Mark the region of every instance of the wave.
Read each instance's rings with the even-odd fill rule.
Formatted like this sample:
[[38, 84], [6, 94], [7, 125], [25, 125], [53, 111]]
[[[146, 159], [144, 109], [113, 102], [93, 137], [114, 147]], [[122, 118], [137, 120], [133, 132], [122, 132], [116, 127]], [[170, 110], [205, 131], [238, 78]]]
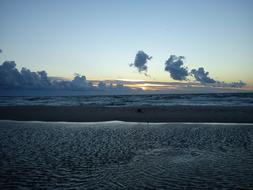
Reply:
[[253, 106], [253, 93], [247, 93], [231, 94], [227, 93], [227, 94], [181, 94], [176, 95], [171, 94], [163, 95], [134, 95], [100, 96], [59, 96], [37, 97], [0, 97], [0, 106], [21, 105], [33, 105], [66, 106], [159, 106], [182, 105], [197, 105], [236, 106]]

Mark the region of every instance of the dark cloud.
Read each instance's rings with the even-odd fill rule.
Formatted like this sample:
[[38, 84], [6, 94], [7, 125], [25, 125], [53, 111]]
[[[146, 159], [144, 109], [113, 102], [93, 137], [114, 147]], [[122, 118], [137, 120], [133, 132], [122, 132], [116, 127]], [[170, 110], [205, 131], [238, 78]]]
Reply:
[[3, 88], [13, 88], [34, 89], [53, 89], [53, 88], [57, 89], [82, 88], [87, 87], [89, 83], [86, 80], [85, 76], [76, 75], [74, 79], [71, 81], [57, 81], [59, 80], [54, 81], [50, 79], [47, 75], [46, 71], [42, 71], [34, 72], [26, 68], [22, 68], [20, 72], [16, 67], [16, 63], [13, 61], [6, 61], [1, 65], [0, 66], [0, 87]]
[[238, 81], [240, 82], [233, 82], [231, 83], [231, 87], [236, 88], [242, 88], [243, 86], [247, 86], [245, 85], [247, 84], [242, 81]]
[[132, 89], [124, 86], [123, 84], [114, 86], [112, 85], [108, 85], [103, 81], [98, 81], [97, 86], [93, 85], [92, 82], [88, 81], [85, 76], [79, 74], [75, 74], [73, 81], [62, 80], [58, 77], [53, 81], [54, 77], [48, 77], [46, 72], [44, 71], [33, 72], [26, 68], [23, 68], [19, 71], [16, 67], [16, 63], [13, 61], [5, 61], [0, 67], [0, 89], [15, 89], [38, 90], [74, 90], [95, 91], [108, 92], [112, 93], [117, 91], [117, 93], [130, 92]]
[[79, 74], [75, 74], [75, 76], [73, 80], [71, 82], [71, 87], [75, 89], [75, 88], [80, 89], [87, 88], [91, 87], [89, 83], [86, 79], [86, 77]]
[[106, 87], [106, 83], [102, 81], [99, 81], [98, 86], [100, 89], [105, 89]]
[[147, 77], [147, 61], [152, 59], [152, 57], [147, 54], [143, 51], [138, 51], [135, 57], [135, 60], [133, 64], [130, 64], [130, 66], [133, 66], [137, 68], [140, 73], [144, 72], [144, 73]]
[[217, 81], [210, 77], [209, 76], [209, 72], [206, 72], [204, 68], [202, 67], [201, 67], [197, 69], [192, 69], [191, 72], [188, 72], [188, 68], [183, 66], [184, 64], [183, 60], [185, 59], [184, 56], [181, 56], [171, 55], [169, 59], [166, 61], [165, 66], [165, 71], [168, 71], [172, 79], [181, 81], [186, 80], [189, 75], [192, 75], [195, 79], [197, 81], [204, 85], [212, 85], [215, 87], [235, 88], [241, 88], [247, 84], [241, 81], [237, 82], [228, 83]]
[[2, 53], [2, 49], [0, 49], [0, 53]]
[[191, 72], [191, 73], [194, 77], [196, 81], [198, 81], [203, 84], [210, 83], [216, 83], [216, 81], [208, 76], [209, 74], [209, 72], [205, 72], [204, 68], [202, 67], [198, 68], [196, 71], [196, 69], [192, 69]]
[[[41, 71], [35, 72], [30, 70], [26, 68], [23, 68], [19, 71], [16, 67], [16, 63], [13, 61], [5, 61], [0, 67], [0, 89], [14, 89], [21, 90], [19, 89], [30, 90], [70, 90], [77, 91], [79, 90], [87, 93], [96, 91], [102, 94], [114, 94], [112, 93], [120, 94], [136, 92], [139, 90], [128, 87], [126, 83], [122, 81], [111, 82], [109, 81], [92, 81], [87, 80], [85, 76], [76, 73], [74, 79], [71, 81], [65, 80], [61, 78], [48, 77], [46, 71]], [[199, 83], [200, 82], [203, 86], [212, 87], [237, 88], [241, 88], [246, 85], [243, 81], [228, 83], [217, 81], [209, 77], [209, 73], [207, 72], [202, 67], [196, 70], [194, 68], [191, 73]], [[170, 72], [172, 78], [176, 80], [185, 80], [189, 74], [187, 68], [183, 66], [183, 56], [171, 56], [166, 63], [166, 70]], [[190, 85], [189, 80], [187, 85]]]
[[20, 72], [20, 81], [16, 81], [19, 82], [19, 85], [28, 88], [49, 88], [51, 85], [51, 83], [48, 77], [46, 72], [44, 71], [33, 72], [28, 69], [24, 68], [22, 68]]
[[217, 86], [221, 87], [236, 88], [241, 88], [247, 85], [246, 84], [246, 83], [242, 81], [229, 83], [223, 82], [221, 82], [217, 81]]
[[16, 63], [13, 61], [6, 61], [1, 65], [0, 66], [0, 86], [5, 87], [17, 87], [21, 85], [22, 79], [21, 75], [17, 69], [14, 67], [16, 67]]
[[191, 73], [194, 77], [196, 81], [198, 81], [202, 84], [214, 84], [215, 87], [232, 88], [241, 88], [247, 84], [242, 81], [229, 83], [223, 82], [218, 81], [213, 79], [209, 77], [209, 72], [206, 72], [203, 67], [201, 67], [196, 70], [197, 69], [193, 69], [192, 68]]
[[28, 69], [24, 68], [22, 68], [20, 72], [16, 69], [16, 63], [13, 61], [6, 61], [1, 65], [0, 66], [0, 86], [8, 88], [16, 87], [21, 88], [30, 88], [34, 89], [41, 88], [47, 88], [51, 86], [51, 83], [45, 71], [33, 72]]
[[169, 59], [165, 62], [165, 71], [168, 71], [170, 74], [171, 78], [175, 79], [173, 80], [178, 80], [182, 81], [183, 80], [187, 80], [187, 76], [189, 75], [187, 67], [185, 67], [183, 66], [184, 62], [183, 61], [184, 57], [182, 56], [171, 55]]

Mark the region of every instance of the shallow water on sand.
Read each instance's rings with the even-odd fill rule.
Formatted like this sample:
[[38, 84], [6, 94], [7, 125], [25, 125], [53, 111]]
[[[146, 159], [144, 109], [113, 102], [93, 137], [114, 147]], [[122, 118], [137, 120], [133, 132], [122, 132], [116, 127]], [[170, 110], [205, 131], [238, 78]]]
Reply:
[[81, 189], [201, 189], [253, 189], [253, 125], [229, 124], [156, 124], [113, 122], [90, 123], [16, 122], [8, 121], [0, 121], [0, 189], [7, 189]]

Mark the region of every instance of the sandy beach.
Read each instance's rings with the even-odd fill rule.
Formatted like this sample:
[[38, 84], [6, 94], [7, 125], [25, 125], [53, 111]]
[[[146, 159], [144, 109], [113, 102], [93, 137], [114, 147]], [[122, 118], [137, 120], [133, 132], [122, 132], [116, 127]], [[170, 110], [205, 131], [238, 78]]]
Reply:
[[112, 122], [85, 123], [71, 122], [37, 122], [15, 121], [0, 121], [0, 139], [1, 149], [0, 154], [1, 158], [0, 183], [1, 189], [55, 189], [63, 190], [72, 189], [103, 190], [110, 189], [114, 190], [123, 189], [143, 190], [150, 189], [168, 190], [189, 189], [199, 190], [208, 189], [253, 189], [253, 124], [212, 124], [194, 123], [190, 124], [174, 123], [161, 124], [131, 123], [118, 121]]
[[35, 121], [58, 121], [81, 122], [90, 122], [107, 121], [116, 120], [132, 122], [213, 122], [236, 123], [253, 123], [253, 107], [225, 106], [174, 106], [160, 107], [156, 106], [150, 107], [96, 107], [74, 106], [2, 106], [0, 109], [0, 119], [3, 120]]

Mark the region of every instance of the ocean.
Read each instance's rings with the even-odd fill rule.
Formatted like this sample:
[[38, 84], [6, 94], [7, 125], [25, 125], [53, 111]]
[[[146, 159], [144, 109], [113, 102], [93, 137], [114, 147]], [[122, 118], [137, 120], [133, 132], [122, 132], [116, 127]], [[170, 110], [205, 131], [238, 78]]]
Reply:
[[159, 106], [182, 105], [198, 105], [204, 106], [208, 105], [221, 106], [253, 106], [253, 93], [226, 93], [222, 94], [218, 93], [219, 94], [174, 94], [152, 95], [104, 95], [96, 96], [92, 95], [80, 96], [31, 96], [33, 97], [25, 96], [17, 96], [19, 97], [10, 96], [0, 97], [0, 106], [30, 105], [56, 106], [109, 106], [107, 107], [116, 106]]
[[130, 189], [238, 189], [253, 189], [253, 124], [235, 124], [181, 123], [162, 123], [158, 124], [148, 123], [133, 123], [114, 121], [110, 122], [84, 123], [58, 122], [34, 122], [0, 121], [0, 189]]

